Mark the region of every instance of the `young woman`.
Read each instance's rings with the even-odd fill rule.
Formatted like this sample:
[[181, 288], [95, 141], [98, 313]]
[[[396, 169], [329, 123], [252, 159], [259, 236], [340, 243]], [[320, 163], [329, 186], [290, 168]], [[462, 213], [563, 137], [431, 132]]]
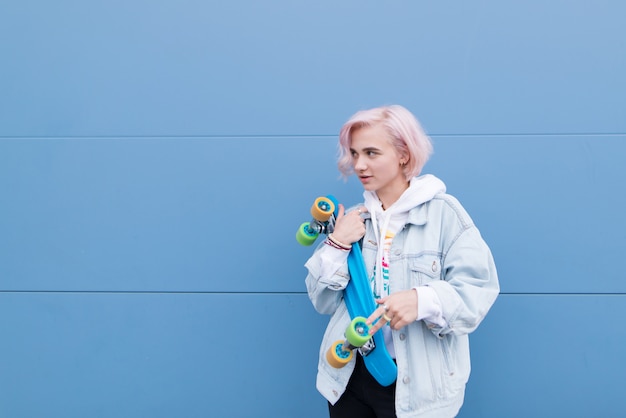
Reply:
[[[497, 273], [491, 252], [467, 213], [455, 198], [447, 194], [444, 183], [433, 175], [418, 176], [433, 150], [431, 143], [414, 116], [402, 106], [389, 106], [358, 112], [340, 130], [338, 167], [344, 176], [356, 174], [364, 187], [364, 203], [349, 211], [340, 205], [334, 231], [324, 245], [320, 245], [306, 264], [309, 273], [306, 279], [308, 294], [316, 310], [331, 317], [321, 345], [316, 387], [328, 401], [330, 417], [455, 417], [463, 403], [465, 387], [470, 371], [468, 334], [475, 330], [494, 302], [499, 292]], [[368, 319], [372, 326], [371, 333], [383, 332], [387, 348], [399, 367], [396, 382], [389, 386], [382, 386], [369, 374], [359, 353], [342, 369], [333, 368], [326, 361], [326, 351], [334, 341], [341, 339], [350, 321], [342, 292], [350, 280], [346, 259], [351, 245], [361, 245], [374, 299], [378, 306]]]

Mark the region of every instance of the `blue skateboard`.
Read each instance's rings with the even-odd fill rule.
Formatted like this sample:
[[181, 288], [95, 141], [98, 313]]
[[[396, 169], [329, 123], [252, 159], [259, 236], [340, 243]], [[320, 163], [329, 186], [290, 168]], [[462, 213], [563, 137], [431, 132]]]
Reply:
[[[353, 350], [358, 349], [370, 374], [383, 386], [390, 386], [397, 378], [397, 366], [387, 351], [382, 333], [378, 332], [372, 336], [369, 335], [369, 327], [366, 323], [367, 317], [377, 308], [371, 290], [360, 246], [354, 244], [348, 256], [348, 267], [351, 278], [344, 292], [344, 300], [352, 320], [345, 333], [345, 340], [336, 341], [329, 349], [326, 356], [327, 360], [331, 366], [339, 368], [350, 362], [353, 357]], [[302, 224], [296, 234], [297, 241], [303, 245], [312, 245], [320, 234], [328, 234], [333, 232], [335, 220], [338, 212], [338, 201], [332, 196], [318, 197], [310, 210], [314, 220]]]

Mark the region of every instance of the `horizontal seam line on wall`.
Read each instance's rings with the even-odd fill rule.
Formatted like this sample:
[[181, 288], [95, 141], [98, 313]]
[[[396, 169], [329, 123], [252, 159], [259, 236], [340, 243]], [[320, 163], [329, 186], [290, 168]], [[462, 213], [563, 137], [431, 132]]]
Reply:
[[228, 294], [245, 295], [267, 294], [268, 295], [304, 295], [307, 293], [303, 292], [257, 291], [259, 292], [251, 291], [122, 291], [100, 290], [0, 290], [0, 294], [32, 294], [36, 293], [45, 294], [209, 294], [224, 295]]
[[[122, 139], [226, 139], [250, 139], [287, 138], [336, 138], [338, 134], [280, 134], [238, 135], [233, 135], [104, 135], [100, 136], [96, 135], [72, 136], [0, 136], [0, 139], [48, 139], [52, 140], [61, 139], [103, 139], [107, 140]], [[617, 137], [626, 135], [626, 132], [604, 133], [591, 132], [583, 133], [565, 133], [469, 133], [465, 134], [427, 133], [431, 137], [445, 137], [449, 138], [456, 137], [466, 137], [495, 138], [508, 137], [512, 138], [519, 137], [585, 137], [590, 136], [599, 137]]]
[[[103, 290], [0, 290], [0, 294], [20, 294], [18, 293], [27, 294], [39, 293], [46, 294], [190, 294], [225, 295], [229, 294], [236, 295], [306, 295], [306, 292], [256, 291], [156, 291], [125, 291]], [[626, 292], [501, 292], [500, 296], [596, 296], [625, 296]]]
[[626, 295], [626, 292], [501, 292], [500, 295], [515, 296], [540, 296], [545, 295], [550, 296], [554, 295], [559, 296], [582, 296], [586, 295], [595, 296], [607, 296], [622, 295]]

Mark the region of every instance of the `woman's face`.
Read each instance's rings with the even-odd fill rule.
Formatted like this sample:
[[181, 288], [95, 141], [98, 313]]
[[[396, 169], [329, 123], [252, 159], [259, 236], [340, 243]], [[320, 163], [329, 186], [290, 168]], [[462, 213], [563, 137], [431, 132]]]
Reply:
[[406, 159], [399, 155], [392, 143], [391, 139], [383, 126], [379, 124], [371, 127], [360, 128], [354, 131], [351, 136], [351, 148], [352, 162], [355, 173], [362, 183], [365, 190], [376, 192], [385, 209], [396, 201], [408, 186], [408, 182], [403, 172], [401, 164], [406, 163]]

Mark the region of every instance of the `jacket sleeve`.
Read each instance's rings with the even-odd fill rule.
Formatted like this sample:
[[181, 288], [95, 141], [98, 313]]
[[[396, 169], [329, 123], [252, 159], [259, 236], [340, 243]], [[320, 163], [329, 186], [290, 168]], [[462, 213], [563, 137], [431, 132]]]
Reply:
[[445, 321], [445, 327], [429, 324], [429, 328], [440, 337], [446, 334], [468, 334], [475, 330], [484, 318], [499, 294], [499, 284], [495, 265], [491, 251], [474, 225], [470, 225], [457, 236], [443, 255], [443, 280], [435, 281], [428, 284], [437, 294], [441, 304], [443, 317]]
[[343, 289], [345, 289], [349, 281], [350, 277], [348, 272], [347, 261], [348, 252], [336, 249], [322, 243], [304, 265], [308, 270], [308, 274], [305, 281], [309, 297], [316, 311], [323, 314], [333, 314], [341, 302], [343, 297]]

